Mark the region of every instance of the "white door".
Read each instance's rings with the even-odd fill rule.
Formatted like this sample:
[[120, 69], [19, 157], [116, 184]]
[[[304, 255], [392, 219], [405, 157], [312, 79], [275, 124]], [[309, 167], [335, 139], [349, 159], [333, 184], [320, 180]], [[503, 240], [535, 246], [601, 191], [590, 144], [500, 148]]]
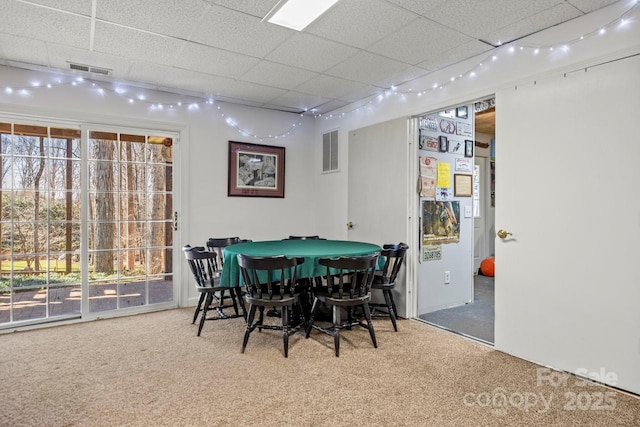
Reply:
[[349, 132], [348, 159], [348, 221], [354, 224], [348, 230], [348, 239], [380, 244], [389, 243], [398, 243], [405, 240], [406, 230], [406, 194], [407, 174], [405, 165], [407, 160], [407, 119], [398, 119]]
[[[348, 151], [348, 221], [353, 225], [348, 230], [348, 239], [379, 244], [407, 242], [407, 163], [408, 143], [406, 118], [383, 123], [349, 132]], [[394, 297], [400, 316], [404, 317], [406, 312], [406, 299], [404, 286], [398, 286]], [[404, 283], [404, 277], [400, 276], [398, 283]], [[407, 261], [411, 258], [408, 254]]]
[[496, 228], [513, 234], [496, 241], [496, 312], [495, 345], [497, 349], [567, 371], [615, 373], [618, 387], [640, 392], [640, 369], [638, 327], [640, 323], [638, 272], [640, 232], [640, 200], [638, 189], [640, 178], [640, 146], [636, 124], [640, 115], [638, 100], [640, 93], [640, 57], [636, 56], [507, 89], [498, 93], [496, 99], [501, 112], [496, 117], [496, 130], [501, 139], [496, 147]]

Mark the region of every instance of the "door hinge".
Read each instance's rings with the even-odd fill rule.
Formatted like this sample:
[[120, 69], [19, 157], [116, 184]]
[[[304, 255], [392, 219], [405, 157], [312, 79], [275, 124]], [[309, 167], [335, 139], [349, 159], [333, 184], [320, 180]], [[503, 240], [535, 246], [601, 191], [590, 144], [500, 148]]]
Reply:
[[173, 225], [174, 231], [178, 231], [178, 211], [174, 212], [174, 218]]

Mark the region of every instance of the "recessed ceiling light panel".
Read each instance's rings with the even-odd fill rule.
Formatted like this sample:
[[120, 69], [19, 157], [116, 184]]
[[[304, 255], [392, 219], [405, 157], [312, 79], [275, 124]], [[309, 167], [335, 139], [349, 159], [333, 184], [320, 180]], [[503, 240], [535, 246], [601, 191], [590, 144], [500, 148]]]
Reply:
[[303, 29], [334, 5], [339, 0], [281, 0], [265, 17], [263, 20], [275, 24], [299, 31]]

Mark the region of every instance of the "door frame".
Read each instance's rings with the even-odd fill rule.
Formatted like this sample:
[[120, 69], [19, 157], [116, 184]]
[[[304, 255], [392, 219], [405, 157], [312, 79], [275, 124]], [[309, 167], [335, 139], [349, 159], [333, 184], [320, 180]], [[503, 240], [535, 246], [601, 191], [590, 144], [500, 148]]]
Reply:
[[[95, 320], [99, 318], [108, 318], [157, 311], [180, 306], [184, 296], [179, 284], [184, 282], [183, 277], [180, 229], [174, 219], [173, 238], [172, 263], [173, 297], [172, 301], [154, 304], [146, 304], [142, 306], [137, 306], [99, 312], [89, 312], [88, 273], [87, 269], [82, 270], [82, 301], [81, 318], [87, 320]], [[181, 212], [182, 191], [176, 194], [176, 190], [181, 188], [179, 176], [181, 176], [180, 169], [180, 131], [155, 130], [151, 127], [134, 127], [125, 125], [121, 126], [112, 124], [107, 125], [87, 122], [80, 123], [81, 130], [82, 164], [82, 188], [88, 188], [88, 157], [86, 151], [88, 147], [89, 131], [99, 131], [121, 133], [141, 134], [168, 137], [173, 139], [174, 145], [172, 170], [172, 194], [174, 217]], [[88, 255], [88, 221], [82, 221], [81, 266], [85, 261]], [[88, 212], [88, 197], [83, 195], [82, 204], [82, 212]]]

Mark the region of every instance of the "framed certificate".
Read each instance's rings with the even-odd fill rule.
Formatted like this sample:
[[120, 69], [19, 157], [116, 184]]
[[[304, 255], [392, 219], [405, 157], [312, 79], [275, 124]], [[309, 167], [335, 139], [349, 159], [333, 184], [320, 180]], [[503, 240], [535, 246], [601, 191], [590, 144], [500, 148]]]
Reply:
[[454, 196], [463, 197], [471, 197], [473, 192], [472, 179], [472, 175], [464, 174], [454, 174]]

